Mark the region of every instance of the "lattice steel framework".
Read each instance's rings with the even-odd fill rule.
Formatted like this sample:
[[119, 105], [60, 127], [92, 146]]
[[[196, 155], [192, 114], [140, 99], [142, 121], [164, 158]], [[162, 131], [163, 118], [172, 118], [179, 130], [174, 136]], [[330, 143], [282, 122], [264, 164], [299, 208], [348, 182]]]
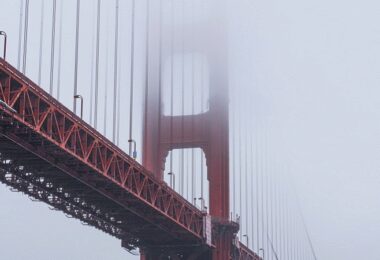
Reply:
[[[201, 246], [203, 241], [203, 213], [189, 203], [164, 183], [157, 179], [140, 165], [40, 88], [0, 58], [0, 133], [1, 137], [0, 148], [2, 163], [2, 181], [64, 211], [113, 235], [122, 238], [133, 246], [153, 246], [159, 244], [188, 244]], [[106, 216], [107, 210], [96, 210], [112, 204], [112, 209], [108, 215], [113, 215], [112, 219]], [[67, 189], [69, 196], [65, 198], [63, 189]], [[91, 201], [95, 203], [93, 207], [87, 208]], [[127, 223], [136, 224], [136, 218], [139, 225], [131, 225]]]
[[[169, 257], [173, 259], [203, 259], [211, 257], [212, 248], [204, 243], [203, 230], [203, 220], [204, 214], [122, 151], [39, 87], [2, 59], [0, 59], [0, 181], [19, 191], [24, 193], [35, 199], [42, 201], [67, 214], [122, 240], [122, 245], [127, 249], [144, 248], [156, 257]], [[232, 254], [225, 259], [244, 259], [255, 260], [260, 258], [239, 242], [238, 246], [231, 246], [232, 234], [229, 230], [225, 243], [230, 246]], [[230, 225], [236, 232], [237, 228], [233, 223], [216, 218], [213, 224], [213, 241]]]

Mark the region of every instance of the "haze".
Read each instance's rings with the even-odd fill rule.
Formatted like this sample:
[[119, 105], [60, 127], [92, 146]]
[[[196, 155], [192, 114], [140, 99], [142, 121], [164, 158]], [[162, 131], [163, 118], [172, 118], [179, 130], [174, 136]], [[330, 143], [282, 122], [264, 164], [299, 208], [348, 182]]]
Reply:
[[[309, 1], [293, 0], [282, 1], [278, 0], [229, 0], [228, 4], [231, 105], [236, 121], [235, 127], [248, 141], [265, 135], [268, 161], [279, 180], [292, 190], [289, 195], [290, 204], [295, 206], [297, 198], [319, 260], [352, 260], [357, 259], [380, 260], [378, 241], [380, 234], [380, 21], [380, 2], [372, 0], [355, 1], [351, 0], [313, 0]], [[13, 193], [1, 183], [0, 188], [0, 259], [138, 259], [122, 249], [119, 241], [91, 227], [84, 226], [78, 220], [66, 218], [62, 212], [49, 210], [48, 206], [39, 202], [33, 202], [20, 193]], [[15, 66], [17, 61], [19, 0], [0, 0], [0, 29], [9, 32], [9, 60]], [[144, 61], [142, 52], [143, 32], [137, 32], [142, 36], [136, 40], [136, 68], [144, 68]], [[64, 37], [69, 41], [73, 39], [73, 21], [68, 19]], [[89, 71], [85, 71], [82, 66], [81, 88], [86, 88], [89, 81]], [[136, 70], [136, 86], [142, 86], [144, 79], [143, 71]], [[65, 11], [75, 10], [75, 0], [65, 1]], [[38, 56], [32, 49], [38, 50], [38, 42], [32, 40], [30, 60]], [[128, 72], [129, 53], [126, 49], [120, 53], [126, 57], [122, 63]], [[62, 101], [67, 107], [72, 105], [70, 94], [63, 94]], [[70, 72], [73, 55], [64, 59], [69, 63], [62, 70]], [[121, 0], [126, 15], [130, 6], [130, 0]], [[29, 76], [36, 80], [37, 68], [29, 68]], [[63, 89], [72, 87], [71, 79], [64, 79]], [[127, 136], [121, 138], [120, 147], [127, 149]], [[137, 1], [137, 14], [144, 9], [144, 4]], [[39, 25], [39, 19], [33, 17], [36, 21], [30, 25], [36, 31]], [[125, 29], [122, 39], [126, 43], [129, 29]], [[130, 76], [122, 74], [122, 80], [127, 85]], [[48, 71], [42, 81], [44, 86], [48, 85]], [[137, 16], [136, 24], [143, 23], [145, 18]], [[84, 38], [91, 39], [89, 31], [83, 31]], [[91, 63], [89, 54], [84, 54], [85, 62]], [[37, 10], [41, 1], [30, 1], [35, 4]], [[83, 23], [91, 25], [88, 16]], [[44, 68], [48, 70], [48, 56]], [[128, 128], [127, 123], [123, 121], [124, 130]], [[109, 137], [112, 129], [107, 125]], [[44, 36], [49, 38], [49, 28]], [[108, 31], [112, 38], [113, 28]], [[141, 98], [139, 91], [135, 99]], [[48, 17], [45, 26], [49, 27]], [[84, 51], [88, 46], [81, 46]], [[137, 133], [139, 141], [141, 133]]]

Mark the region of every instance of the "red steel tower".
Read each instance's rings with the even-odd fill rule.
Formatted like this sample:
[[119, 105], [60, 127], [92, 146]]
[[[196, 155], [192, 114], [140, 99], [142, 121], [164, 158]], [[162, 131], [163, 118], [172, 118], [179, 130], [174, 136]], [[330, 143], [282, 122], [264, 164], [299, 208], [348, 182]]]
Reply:
[[[237, 231], [238, 227], [229, 221], [229, 148], [228, 89], [227, 43], [225, 24], [218, 19], [211, 19], [207, 26], [196, 26], [203, 29], [197, 31], [201, 36], [197, 42], [190, 38], [185, 36], [186, 46], [186, 52], [193, 53], [199, 53], [207, 59], [209, 76], [209, 111], [194, 115], [168, 116], [163, 114], [161, 78], [162, 73], [160, 67], [171, 53], [152, 51], [152, 47], [157, 50], [157, 41], [152, 40], [149, 48], [148, 85], [145, 102], [145, 110], [143, 144], [143, 166], [155, 174], [159, 179], [163, 179], [165, 161], [169, 151], [174, 149], [201, 148], [205, 154], [207, 167], [207, 175], [209, 182], [209, 204], [213, 230], [213, 243], [216, 247], [211, 254], [199, 256], [195, 251], [186, 258], [191, 259], [204, 259], [225, 260], [230, 259], [233, 236]], [[149, 249], [143, 259], [160, 259], [153, 253], [149, 254]], [[160, 32], [160, 27], [151, 31]], [[174, 51], [181, 49], [174, 46]], [[160, 39], [158, 35], [152, 39]]]

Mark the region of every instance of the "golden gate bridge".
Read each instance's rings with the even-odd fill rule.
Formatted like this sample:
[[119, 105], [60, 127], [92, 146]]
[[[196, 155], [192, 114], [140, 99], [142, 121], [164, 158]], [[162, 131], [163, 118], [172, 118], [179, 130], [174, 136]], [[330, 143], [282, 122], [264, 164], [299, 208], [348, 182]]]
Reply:
[[293, 212], [298, 210], [287, 206], [284, 178], [275, 174], [275, 167], [267, 162], [265, 144], [268, 140], [264, 132], [259, 134], [244, 126], [244, 119], [239, 114], [239, 92], [229, 85], [228, 3], [213, 1], [176, 1], [172, 0], [144, 1], [83, 1], [37, 1], [21, 0], [18, 14], [11, 17], [19, 29], [0, 28], [3, 39], [3, 57], [0, 61], [0, 179], [2, 183], [121, 240], [123, 247], [130, 251], [139, 249], [143, 259], [317, 259], [301, 214]]

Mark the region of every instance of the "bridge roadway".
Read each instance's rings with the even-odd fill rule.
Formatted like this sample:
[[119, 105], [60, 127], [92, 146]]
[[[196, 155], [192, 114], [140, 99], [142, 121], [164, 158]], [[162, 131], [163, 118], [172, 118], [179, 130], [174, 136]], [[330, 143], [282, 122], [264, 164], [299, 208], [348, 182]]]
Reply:
[[[0, 181], [67, 214], [122, 240], [122, 245], [129, 250], [137, 248], [157, 250], [157, 254], [169, 254], [181, 251], [184, 257], [194, 251], [209, 252], [216, 250], [214, 246], [206, 243], [204, 228], [205, 213], [193, 206], [164, 182], [158, 180], [138, 163], [116, 146], [4, 60], [0, 58]], [[238, 241], [234, 249], [232, 259], [260, 259], [257, 255]], [[238, 232], [238, 224], [232, 223]]]

